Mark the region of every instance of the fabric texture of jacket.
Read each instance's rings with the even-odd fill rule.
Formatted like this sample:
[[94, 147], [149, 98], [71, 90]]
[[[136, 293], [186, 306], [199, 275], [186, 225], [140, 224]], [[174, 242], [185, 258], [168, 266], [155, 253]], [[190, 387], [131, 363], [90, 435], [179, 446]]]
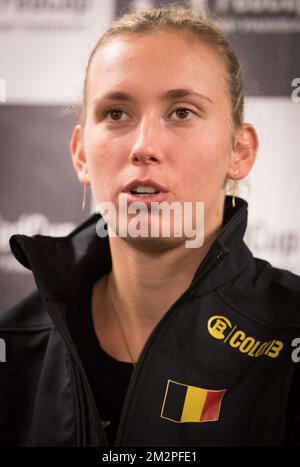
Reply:
[[[166, 312], [152, 332], [143, 349], [129, 383], [117, 432], [115, 446], [269, 446], [300, 445], [300, 379], [296, 337], [300, 339], [300, 277], [288, 271], [273, 267], [268, 262], [254, 257], [243, 240], [247, 224], [247, 202], [237, 197], [235, 209], [231, 205], [231, 197], [226, 196], [222, 228], [205, 258], [199, 266], [189, 287]], [[6, 362], [0, 363], [0, 446], [109, 446], [84, 368], [67, 326], [67, 317], [74, 307], [83, 278], [88, 274], [106, 274], [112, 267], [108, 238], [99, 238], [95, 226], [102, 215], [95, 213], [66, 237], [12, 235], [10, 242], [11, 250], [19, 262], [33, 273], [38, 288], [12, 308], [0, 314], [0, 336], [6, 343]]]

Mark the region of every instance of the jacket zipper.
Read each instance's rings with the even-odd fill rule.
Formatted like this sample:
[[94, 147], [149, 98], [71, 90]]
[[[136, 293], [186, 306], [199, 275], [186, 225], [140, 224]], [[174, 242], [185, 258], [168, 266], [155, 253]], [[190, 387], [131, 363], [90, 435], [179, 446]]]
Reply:
[[83, 398], [83, 393], [81, 384], [80, 380], [80, 376], [76, 368], [72, 367], [74, 368], [73, 379], [74, 379], [73, 386], [76, 390], [78, 393], [78, 397], [75, 397], [75, 400], [77, 408], [78, 417], [80, 421], [78, 425], [78, 433], [76, 441], [77, 445], [82, 446], [86, 446], [87, 442], [85, 434], [85, 430], [84, 428], [86, 424], [85, 412]]
[[188, 288], [165, 313], [148, 338], [144, 346], [141, 354], [131, 376], [128, 386], [128, 391], [125, 397], [119, 423], [115, 440], [114, 446], [121, 446], [122, 438], [126, 429], [126, 423], [129, 406], [131, 401], [132, 395], [134, 393], [138, 378], [139, 370], [142, 363], [146, 358], [152, 343], [158, 337], [166, 323], [172, 315], [175, 308], [183, 301], [186, 296], [190, 295], [193, 290], [198, 283], [200, 281], [206, 278], [214, 268], [228, 253], [226, 250], [219, 247], [217, 253], [204, 270], [201, 275], [198, 275]]
[[51, 316], [56, 325], [58, 330], [62, 336], [75, 364], [72, 365], [75, 377], [74, 380], [74, 387], [78, 394], [75, 394], [76, 402], [79, 408], [79, 446], [88, 446], [88, 439], [87, 426], [86, 413], [85, 396], [93, 411], [96, 420], [97, 434], [99, 441], [99, 446], [109, 446], [109, 442], [103, 427], [101, 418], [97, 408], [95, 400], [91, 390], [87, 376], [76, 349], [75, 345], [62, 317], [64, 313], [64, 307], [62, 303], [58, 301], [51, 300], [50, 305], [55, 303], [61, 312], [61, 315], [57, 314]]

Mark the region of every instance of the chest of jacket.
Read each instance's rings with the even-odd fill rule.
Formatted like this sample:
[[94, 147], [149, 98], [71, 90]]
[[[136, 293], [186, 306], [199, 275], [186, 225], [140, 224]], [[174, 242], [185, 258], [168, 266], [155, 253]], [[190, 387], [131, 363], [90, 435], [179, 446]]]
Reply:
[[[242, 316], [225, 303], [216, 291], [205, 296], [181, 302], [168, 312], [156, 328], [144, 348], [129, 384], [117, 433], [116, 446], [212, 446], [281, 445], [284, 439], [290, 390], [296, 367], [291, 360], [290, 343], [297, 332], [287, 329], [271, 329]], [[30, 370], [24, 380], [23, 388], [27, 392], [29, 383], [34, 395], [28, 426], [28, 437], [22, 442], [35, 446], [106, 446], [107, 441], [84, 370], [57, 328], [53, 327], [40, 348], [40, 358], [34, 373]]]

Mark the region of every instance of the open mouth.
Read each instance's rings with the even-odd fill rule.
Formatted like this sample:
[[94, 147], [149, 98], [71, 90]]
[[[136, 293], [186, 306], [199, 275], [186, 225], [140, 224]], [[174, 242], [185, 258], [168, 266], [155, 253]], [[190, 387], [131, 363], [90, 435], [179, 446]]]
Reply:
[[122, 192], [127, 194], [127, 202], [130, 203], [140, 201], [144, 203], [150, 207], [152, 202], [159, 203], [167, 200], [169, 196], [169, 192], [168, 188], [163, 185], [152, 179], [148, 178], [149, 179], [135, 179], [133, 180], [123, 187]]
[[152, 186], [148, 185], [141, 185], [136, 187], [131, 190], [130, 191], [131, 194], [141, 197], [141, 198], [153, 195], [160, 193], [161, 192]]

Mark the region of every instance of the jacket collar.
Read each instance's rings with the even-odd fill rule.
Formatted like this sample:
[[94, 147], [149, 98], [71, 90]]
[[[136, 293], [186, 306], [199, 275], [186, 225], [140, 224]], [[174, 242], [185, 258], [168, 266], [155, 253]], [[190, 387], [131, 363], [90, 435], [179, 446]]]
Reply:
[[[87, 277], [97, 278], [105, 274], [111, 269], [112, 264], [108, 238], [100, 238], [96, 232], [96, 225], [101, 217], [100, 213], [95, 213], [65, 237], [53, 237], [41, 235], [28, 236], [24, 235], [13, 235], [10, 239], [10, 245], [12, 253], [21, 264], [33, 272], [38, 289], [46, 299], [61, 299], [72, 292]], [[246, 267], [253, 256], [243, 241], [243, 237], [247, 226], [248, 203], [240, 198], [236, 198], [236, 208], [231, 207], [232, 196], [226, 196], [224, 210], [223, 224], [216, 239], [210, 249], [205, 259], [199, 266], [194, 276], [192, 283], [200, 277], [214, 258], [221, 254], [224, 258], [210, 273], [207, 277], [194, 288], [193, 294], [197, 295], [205, 293], [219, 286], [235, 277]]]

